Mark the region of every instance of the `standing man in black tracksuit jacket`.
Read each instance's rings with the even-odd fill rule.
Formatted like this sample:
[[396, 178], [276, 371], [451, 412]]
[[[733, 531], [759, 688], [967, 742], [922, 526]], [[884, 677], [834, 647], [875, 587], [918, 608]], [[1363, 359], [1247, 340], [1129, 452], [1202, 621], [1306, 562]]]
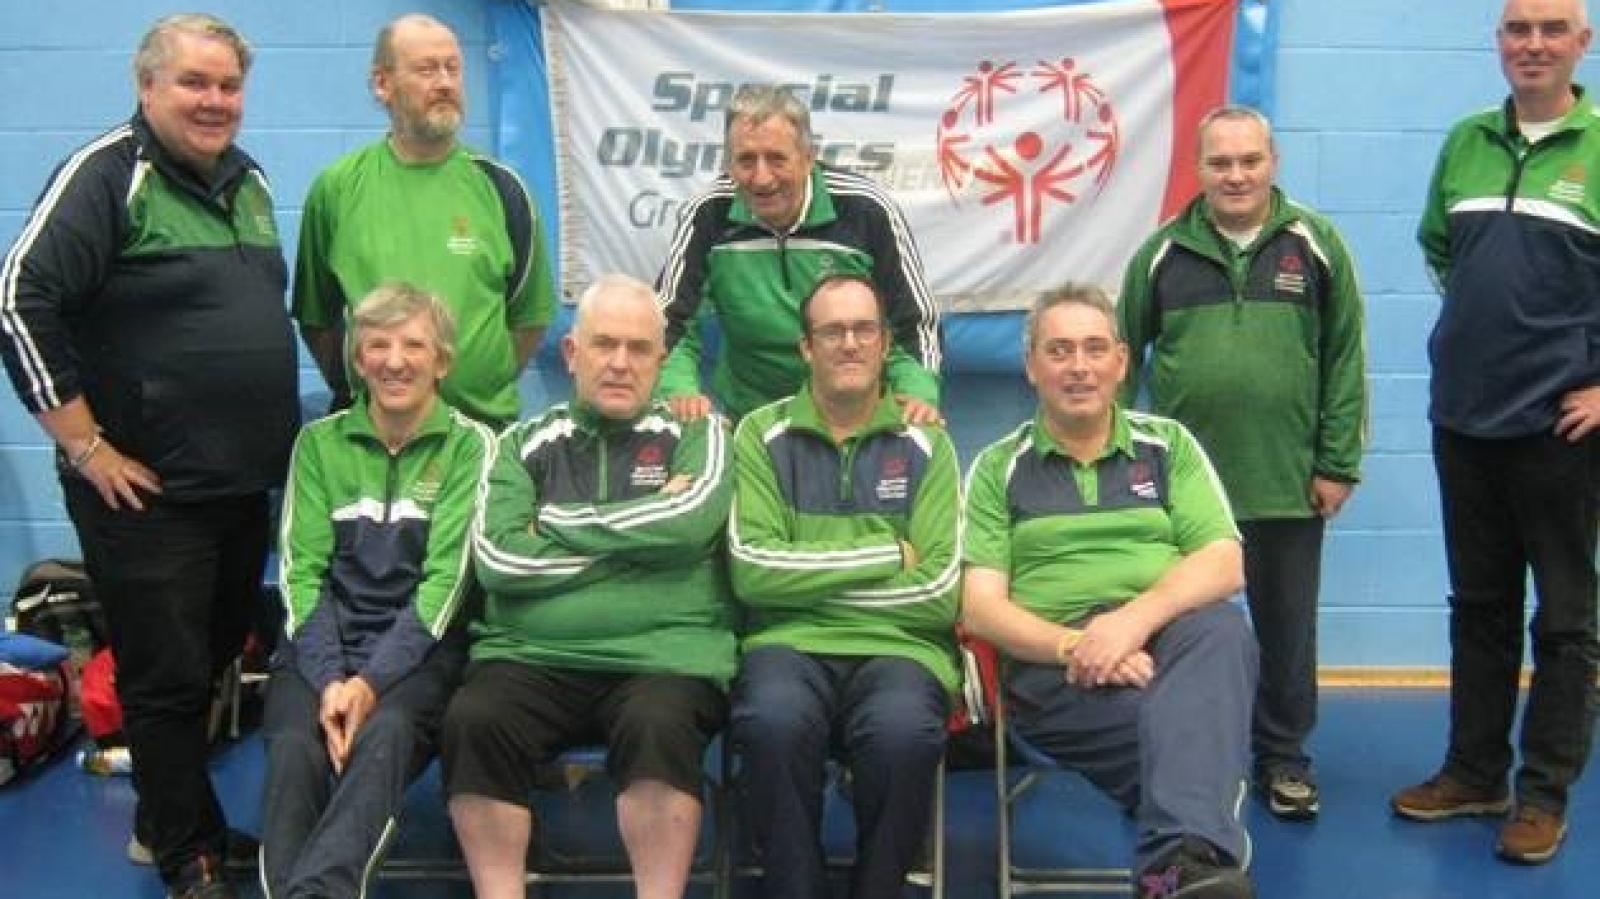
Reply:
[[108, 617], [139, 801], [133, 826], [139, 842], [151, 848], [170, 896], [227, 899], [235, 894], [219, 875], [227, 828], [206, 772], [206, 719], [212, 682], [240, 649], [259, 589], [268, 541], [267, 490], [280, 482], [297, 422], [294, 347], [283, 298], [286, 278], [267, 185], [256, 164], [232, 144], [241, 119], [249, 47], [232, 28], [208, 15], [165, 17], [146, 34], [133, 60], [139, 107], [130, 120], [78, 149], [56, 169], [0, 271], [0, 350], [19, 396], [55, 443], [65, 502]]

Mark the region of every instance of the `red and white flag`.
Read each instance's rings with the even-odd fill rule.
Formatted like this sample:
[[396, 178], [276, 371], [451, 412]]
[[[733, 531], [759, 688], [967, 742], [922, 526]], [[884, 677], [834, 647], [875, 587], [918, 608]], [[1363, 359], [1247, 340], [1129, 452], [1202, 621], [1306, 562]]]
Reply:
[[1071, 279], [1115, 288], [1135, 246], [1197, 191], [1194, 129], [1205, 111], [1224, 102], [1239, 0], [1120, 0], [1040, 10], [965, 14], [802, 14], [608, 11], [571, 3], [550, 4], [542, 10], [560, 174], [563, 278], [573, 289], [610, 270], [654, 278], [682, 205], [726, 167], [722, 144], [723, 110], [740, 83], [785, 83], [810, 105], [823, 161], [862, 172], [891, 190], [912, 224], [932, 286], [949, 311], [1020, 309], [1042, 292]]

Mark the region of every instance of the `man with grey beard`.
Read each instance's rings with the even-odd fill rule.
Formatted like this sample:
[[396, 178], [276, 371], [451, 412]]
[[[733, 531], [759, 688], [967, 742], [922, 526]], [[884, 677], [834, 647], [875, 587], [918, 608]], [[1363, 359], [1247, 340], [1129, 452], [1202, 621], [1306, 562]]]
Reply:
[[497, 428], [515, 420], [520, 409], [516, 381], [554, 314], [554, 294], [538, 211], [525, 186], [511, 169], [460, 143], [457, 136], [464, 117], [464, 64], [459, 42], [449, 27], [424, 14], [402, 15], [379, 31], [369, 80], [374, 97], [387, 108], [392, 126], [384, 138], [336, 161], [315, 180], [305, 203], [294, 282], [292, 312], [339, 406], [348, 403], [349, 382], [342, 354], [345, 318], [350, 304], [384, 281], [406, 281], [445, 299], [458, 324], [459, 346], [455, 364], [441, 386], [442, 399], [473, 418]]

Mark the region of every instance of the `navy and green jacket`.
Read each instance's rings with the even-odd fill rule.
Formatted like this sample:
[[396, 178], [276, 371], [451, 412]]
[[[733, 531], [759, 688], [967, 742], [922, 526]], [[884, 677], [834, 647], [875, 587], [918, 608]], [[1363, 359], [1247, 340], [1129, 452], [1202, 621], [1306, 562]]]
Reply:
[[417, 431], [397, 453], [391, 453], [374, 428], [365, 402], [308, 424], [295, 443], [281, 521], [280, 578], [288, 614], [285, 631], [294, 644], [296, 668], [318, 692], [336, 680], [360, 674], [380, 695], [418, 666], [449, 627], [470, 587], [470, 527], [475, 499], [493, 454], [493, 433], [439, 400]]
[[670, 673], [707, 678], [725, 685], [734, 674], [736, 650], [721, 547], [732, 490], [726, 421], [716, 415], [694, 422], [678, 422], [664, 403], [655, 402], [632, 420], [609, 420], [584, 404], [560, 404], [503, 432], [474, 526], [475, 570], [488, 595], [484, 620], [473, 625], [472, 659], [514, 661], [540, 666], [620, 673]]
[[812, 171], [807, 202], [796, 225], [787, 233], [776, 233], [754, 216], [726, 174], [689, 206], [674, 236], [656, 286], [665, 305], [671, 354], [660, 375], [659, 396], [700, 395], [701, 340], [696, 315], [713, 314], [720, 327], [722, 346], [712, 376], [711, 394], [726, 413], [737, 419], [757, 407], [796, 392], [808, 374], [797, 347], [802, 331], [798, 305], [819, 279], [829, 274], [852, 273], [870, 276], [882, 294], [895, 341], [885, 376], [891, 390], [938, 405], [940, 358], [939, 309], [927, 285], [913, 236], [903, 215], [884, 190], [866, 177], [817, 164]]
[[236, 146], [225, 151], [209, 178], [192, 171], [164, 149], [139, 113], [77, 150], [56, 169], [0, 270], [0, 352], [22, 403], [32, 413], [47, 412], [83, 396], [110, 444], [156, 471], [168, 500], [181, 502], [261, 492], [280, 483], [298, 422], [295, 348], [284, 301], [286, 275], [269, 190], [260, 168]]
[[1436, 164], [1418, 237], [1444, 303], [1429, 342], [1432, 369], [1430, 418], [1436, 425], [1477, 438], [1504, 439], [1551, 431], [1563, 393], [1600, 383], [1600, 112], [1584, 89], [1575, 86], [1576, 102], [1548, 137], [1531, 146], [1517, 127], [1512, 101], [1465, 118], [1449, 132]]
[[1120, 399], [1130, 405], [1138, 393], [1148, 348], [1148, 385], [1154, 411], [1182, 421], [1198, 437], [1218, 469], [1239, 519], [1299, 518], [1314, 515], [1308, 492], [1313, 475], [1348, 483], [1359, 481], [1367, 425], [1363, 302], [1352, 260], [1340, 235], [1326, 219], [1272, 189], [1269, 216], [1256, 239], [1242, 251], [1215, 228], [1202, 195], [1145, 241], [1129, 263], [1119, 302], [1120, 324], [1132, 358]]
[[[806, 385], [796, 396], [761, 407], [741, 420], [735, 435], [735, 499], [727, 535], [735, 595], [750, 612], [743, 648], [782, 645], [815, 654], [855, 656], [900, 656], [920, 663], [950, 692], [961, 686], [954, 651], [954, 626], [959, 610], [961, 508], [959, 471], [951, 441], [943, 428], [904, 425], [897, 402], [886, 394], [863, 429], [841, 442], [835, 442]], [[901, 542], [912, 546], [915, 564], [909, 565]]]

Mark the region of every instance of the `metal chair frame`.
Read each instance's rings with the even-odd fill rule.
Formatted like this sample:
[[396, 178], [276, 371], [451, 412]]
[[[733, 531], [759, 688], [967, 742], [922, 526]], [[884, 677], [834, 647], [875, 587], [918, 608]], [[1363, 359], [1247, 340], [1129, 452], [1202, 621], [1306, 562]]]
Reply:
[[[1125, 897], [1131, 895], [1130, 868], [1096, 868], [1028, 867], [1015, 864], [1012, 859], [1011, 837], [1014, 811], [1019, 801], [1044, 777], [1052, 773], [1071, 773], [1015, 733], [1007, 718], [1002, 660], [998, 669], [999, 679], [992, 702], [995, 755], [995, 782], [997, 821], [997, 893], [1001, 898], [1039, 893], [1066, 893], [1078, 895], [1103, 895]], [[1014, 752], [1023, 763], [1020, 777], [1012, 784], [1007, 752]]]
[[[905, 878], [906, 884], [929, 889], [931, 899], [944, 899], [946, 888], [946, 847], [945, 832], [946, 810], [945, 760], [941, 755], [934, 776], [934, 794], [925, 849], [926, 863], [908, 871]], [[848, 777], [845, 769], [831, 758], [828, 762], [828, 775], [824, 789], [839, 789]], [[729, 863], [730, 889], [732, 877], [761, 877], [765, 871], [761, 865]], [[830, 872], [847, 870], [855, 863], [852, 857], [829, 856], [825, 862]], [[731, 792], [734, 782], [732, 753], [724, 754], [724, 783]], [[724, 848], [731, 858], [738, 846], [736, 821], [730, 833], [733, 837]], [[729, 818], [734, 818], [730, 809]]]
[[[633, 883], [633, 874], [626, 855], [569, 855], [545, 847], [530, 846], [524, 881], [529, 885], [550, 884], [600, 885]], [[728, 899], [732, 877], [729, 833], [731, 817], [726, 795], [726, 782], [708, 778], [706, 798], [714, 831], [708, 858], [697, 858], [690, 871], [689, 884], [711, 884], [714, 899]], [[467, 881], [470, 877], [464, 858], [392, 858], [385, 860], [378, 875], [381, 879], [418, 881], [443, 880]], [[563, 775], [572, 790], [588, 777], [605, 774], [606, 750], [602, 745], [575, 747], [562, 753], [549, 764]], [[534, 864], [542, 858], [549, 864]]]

